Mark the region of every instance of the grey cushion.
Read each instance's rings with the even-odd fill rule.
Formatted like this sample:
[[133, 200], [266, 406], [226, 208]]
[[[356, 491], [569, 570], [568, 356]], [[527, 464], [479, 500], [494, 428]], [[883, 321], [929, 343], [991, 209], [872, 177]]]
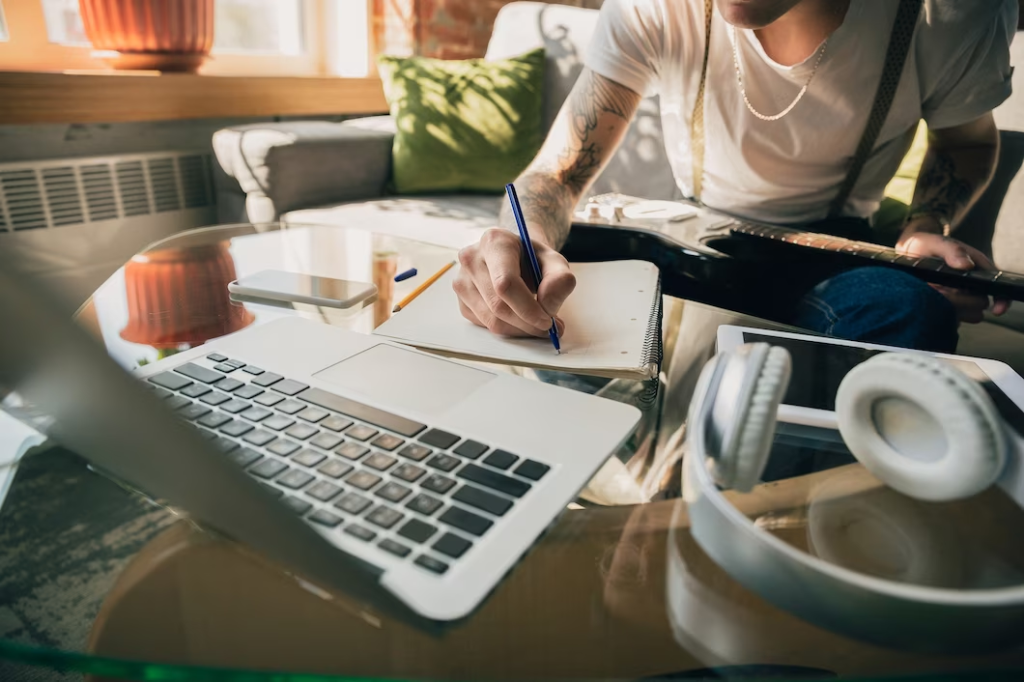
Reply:
[[218, 131], [213, 138], [214, 150], [223, 173], [218, 180], [218, 190], [226, 186], [225, 178], [232, 178], [246, 195], [245, 208], [250, 222], [273, 221], [288, 210], [348, 200], [382, 196], [390, 177], [391, 151], [394, 129], [390, 116], [342, 122], [304, 121], [242, 125]]
[[[486, 54], [487, 59], [503, 59], [543, 46], [546, 51], [546, 65], [544, 99], [544, 127], [550, 126], [583, 68], [583, 58], [598, 19], [598, 11], [536, 2], [515, 2], [504, 6], [497, 16]], [[656, 98], [646, 98], [617, 153], [590, 190], [591, 194], [615, 191], [638, 196], [661, 199], [679, 198], [681, 194], [676, 186], [664, 147], [659, 108]]]

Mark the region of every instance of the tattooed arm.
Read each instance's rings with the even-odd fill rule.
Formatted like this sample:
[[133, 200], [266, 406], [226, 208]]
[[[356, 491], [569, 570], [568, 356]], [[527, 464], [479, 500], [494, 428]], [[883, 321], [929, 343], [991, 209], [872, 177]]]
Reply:
[[[611, 157], [626, 132], [640, 101], [640, 95], [585, 68], [556, 119], [539, 154], [515, 182], [525, 216], [531, 230], [535, 224], [551, 247], [558, 248], [564, 243], [568, 235], [572, 211], [586, 189]], [[507, 229], [517, 231], [509, 206], [504, 204], [500, 224]]]
[[[928, 151], [922, 166], [906, 225], [897, 245], [898, 251], [917, 256], [937, 256], [945, 259], [949, 266], [960, 269], [994, 269], [992, 261], [983, 253], [949, 236], [987, 186], [995, 169], [998, 156], [999, 136], [992, 115], [988, 114], [965, 125], [930, 132]], [[988, 298], [945, 287], [935, 287], [952, 302], [962, 322], [979, 322], [990, 303]], [[992, 309], [995, 314], [1003, 314], [1010, 303], [997, 299]]]
[[509, 206], [504, 201], [500, 221], [503, 228], [488, 230], [478, 243], [460, 251], [461, 267], [453, 284], [463, 317], [497, 334], [513, 336], [530, 335], [545, 337], [554, 315], [561, 334], [565, 328], [556, 313], [575, 287], [575, 280], [565, 260], [558, 252], [568, 236], [573, 210], [583, 193], [611, 157], [626, 132], [641, 99], [640, 95], [585, 68], [557, 117], [539, 154], [514, 183], [544, 277], [534, 297], [523, 271], [519, 237]]
[[[945, 226], [954, 229], [970, 207], [985, 189], [993, 174], [998, 156], [999, 136], [992, 115], [988, 114], [972, 122], [961, 126], [929, 132], [928, 150], [921, 169], [910, 211], [909, 228], [942, 233]], [[919, 218], [931, 218], [934, 220], [922, 222]]]

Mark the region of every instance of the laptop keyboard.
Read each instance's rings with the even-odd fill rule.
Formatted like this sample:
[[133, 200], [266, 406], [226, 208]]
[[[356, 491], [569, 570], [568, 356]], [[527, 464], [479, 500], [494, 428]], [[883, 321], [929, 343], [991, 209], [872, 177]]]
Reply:
[[193, 424], [215, 446], [309, 523], [370, 543], [393, 558], [409, 560], [425, 571], [443, 575], [453, 561], [460, 559], [551, 469], [548, 465], [330, 393], [214, 352], [207, 356], [213, 369], [191, 362], [149, 378], [149, 385], [177, 415]]

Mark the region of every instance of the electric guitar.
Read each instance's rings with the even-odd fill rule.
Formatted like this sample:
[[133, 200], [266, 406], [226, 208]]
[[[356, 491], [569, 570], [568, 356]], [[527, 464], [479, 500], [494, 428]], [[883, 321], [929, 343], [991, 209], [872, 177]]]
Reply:
[[[681, 202], [649, 202], [621, 195], [594, 196], [589, 211], [577, 215], [563, 253], [569, 261], [641, 259], [658, 265], [665, 294], [771, 318], [781, 302], [815, 282], [855, 267], [880, 266], [902, 270], [931, 283], [1024, 302], [1024, 274], [1001, 271], [952, 269], [939, 257], [916, 258], [897, 253], [894, 249], [855, 239], [744, 221]], [[643, 211], [644, 205], [654, 206], [660, 210]], [[669, 204], [680, 207], [674, 212]]]

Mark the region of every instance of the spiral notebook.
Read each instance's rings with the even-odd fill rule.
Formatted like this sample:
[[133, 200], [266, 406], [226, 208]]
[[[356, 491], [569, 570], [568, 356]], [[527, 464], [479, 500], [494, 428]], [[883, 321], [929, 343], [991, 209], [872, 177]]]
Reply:
[[617, 261], [598, 263], [574, 263], [570, 266], [577, 279], [577, 287], [559, 312], [567, 330], [561, 338], [562, 353], [557, 355], [548, 338], [508, 338], [496, 336], [462, 318], [452, 284], [459, 270], [457, 265], [373, 333], [395, 341], [450, 356], [604, 377], [643, 380], [657, 377], [661, 360], [661, 293], [659, 272], [654, 265], [641, 261]]

